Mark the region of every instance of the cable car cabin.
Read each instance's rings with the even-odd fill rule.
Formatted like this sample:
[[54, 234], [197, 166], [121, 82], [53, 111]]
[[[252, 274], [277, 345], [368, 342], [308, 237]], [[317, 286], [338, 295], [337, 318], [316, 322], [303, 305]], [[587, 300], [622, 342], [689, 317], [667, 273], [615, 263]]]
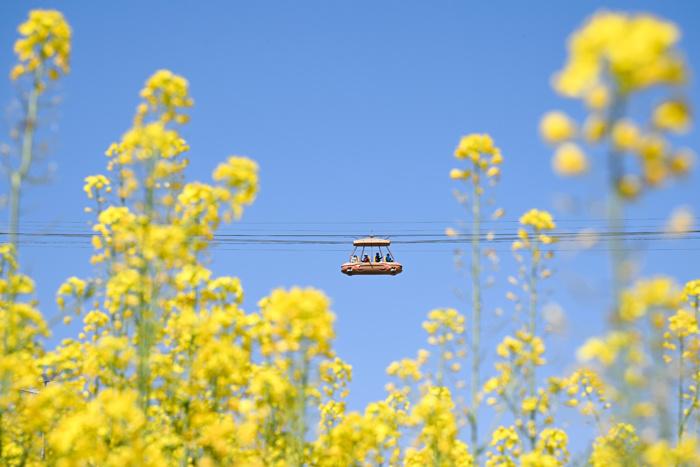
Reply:
[[[341, 272], [349, 276], [356, 275], [395, 275], [402, 272], [402, 265], [396, 261], [389, 248], [391, 240], [371, 237], [353, 240], [354, 249], [348, 261], [341, 265]], [[355, 254], [361, 248], [360, 255]], [[382, 249], [387, 250], [385, 254]]]

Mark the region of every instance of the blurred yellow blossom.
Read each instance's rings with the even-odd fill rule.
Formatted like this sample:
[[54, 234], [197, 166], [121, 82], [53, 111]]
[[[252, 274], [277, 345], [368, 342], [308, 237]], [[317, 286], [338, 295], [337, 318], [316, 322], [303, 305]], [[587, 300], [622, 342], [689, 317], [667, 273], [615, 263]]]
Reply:
[[622, 120], [615, 123], [612, 129], [612, 141], [616, 148], [629, 151], [635, 148], [639, 142], [640, 134], [636, 125], [630, 121]]
[[71, 29], [61, 13], [55, 10], [32, 10], [27, 21], [21, 24], [18, 29], [22, 37], [15, 42], [14, 50], [18, 57], [20, 63], [11, 70], [11, 79], [16, 79], [25, 74], [40, 72], [46, 72], [50, 78], [57, 79], [60, 73], [68, 73], [71, 48]]
[[522, 225], [531, 226], [537, 231], [550, 230], [554, 229], [556, 226], [550, 213], [549, 212], [536, 209], [531, 209], [520, 217], [519, 221]]
[[676, 52], [675, 47], [680, 38], [680, 33], [674, 24], [647, 14], [630, 15], [603, 11], [592, 16], [584, 26], [573, 34], [569, 42], [569, 58], [564, 68], [555, 78], [555, 86], [558, 91], [567, 96], [581, 96], [605, 83], [603, 72], [609, 71], [616, 85], [624, 94], [658, 84], [683, 82], [686, 77], [685, 65], [681, 56]]
[[668, 327], [670, 332], [677, 337], [686, 337], [690, 335], [698, 333], [698, 323], [694, 314], [684, 309], [679, 309], [676, 314], [668, 318]]
[[550, 143], [559, 143], [572, 139], [576, 132], [576, 128], [575, 124], [567, 115], [562, 112], [556, 111], [552, 111], [544, 115], [540, 123], [540, 132], [544, 140]]
[[608, 432], [603, 436], [597, 437], [593, 445], [593, 449], [589, 461], [593, 467], [620, 467], [637, 464], [639, 457], [639, 451], [641, 447], [640, 443], [633, 426], [629, 424], [620, 423], [610, 428]]
[[688, 234], [695, 224], [695, 218], [691, 209], [687, 206], [680, 206], [672, 211], [670, 216], [666, 223], [665, 230], [668, 233], [680, 236]]
[[552, 162], [552, 166], [556, 174], [563, 176], [575, 176], [583, 174], [588, 171], [588, 161], [586, 156], [579, 146], [573, 143], [565, 143], [558, 147], [555, 152]]
[[653, 120], [654, 124], [657, 128], [680, 133], [686, 131], [690, 124], [690, 112], [687, 103], [683, 101], [671, 100], [659, 104], [654, 111], [653, 116]]

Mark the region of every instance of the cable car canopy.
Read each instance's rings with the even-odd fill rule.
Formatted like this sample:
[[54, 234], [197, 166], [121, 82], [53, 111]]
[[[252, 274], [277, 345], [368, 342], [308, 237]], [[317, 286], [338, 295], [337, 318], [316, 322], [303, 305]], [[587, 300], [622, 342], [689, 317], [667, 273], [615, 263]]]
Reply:
[[378, 247], [383, 246], [388, 247], [391, 243], [390, 239], [385, 239], [370, 237], [365, 238], [357, 239], [352, 242], [355, 247], [370, 247], [374, 246]]

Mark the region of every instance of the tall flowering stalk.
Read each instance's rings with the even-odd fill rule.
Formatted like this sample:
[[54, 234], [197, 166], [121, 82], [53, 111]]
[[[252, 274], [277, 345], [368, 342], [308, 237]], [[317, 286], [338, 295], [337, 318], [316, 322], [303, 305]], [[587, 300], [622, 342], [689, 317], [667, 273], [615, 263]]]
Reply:
[[41, 314], [36, 308], [34, 299], [35, 285], [31, 278], [19, 272], [14, 248], [12, 244], [2, 244], [0, 248], [0, 354], [1, 358], [0, 371], [0, 459], [6, 464], [20, 465], [23, 459], [31, 456], [37, 459], [41, 457], [42, 434], [44, 426], [34, 421], [30, 430], [25, 430], [28, 412], [37, 404], [31, 397], [42, 387], [43, 376], [41, 366], [37, 363], [45, 353], [39, 339], [48, 335], [48, 327]]
[[[512, 248], [520, 265], [520, 273], [524, 291], [528, 297], [528, 308], [527, 329], [530, 336], [537, 336], [538, 331], [537, 324], [539, 319], [538, 312], [539, 299], [538, 284], [539, 280], [549, 278], [551, 273], [545, 262], [553, 257], [553, 252], [546, 249], [556, 240], [549, 233], [556, 227], [551, 214], [546, 211], [531, 209], [520, 218], [521, 227], [518, 231], [518, 240], [513, 243]], [[533, 365], [528, 376], [530, 388], [530, 397], [533, 397], [536, 383], [535, 365]], [[527, 257], [523, 256], [522, 251], [527, 252]]]
[[[481, 372], [480, 368], [482, 356], [481, 342], [482, 314], [482, 284], [481, 275], [482, 271], [483, 251], [481, 243], [483, 235], [483, 199], [486, 187], [494, 186], [500, 175], [503, 158], [499, 149], [488, 134], [470, 134], [462, 138], [454, 154], [458, 160], [465, 160], [467, 168], [455, 168], [450, 171], [450, 179], [464, 181], [470, 188], [471, 192], [456, 191], [457, 198], [470, 212], [471, 229], [469, 237], [471, 244], [470, 279], [471, 299], [471, 323], [469, 343], [471, 354], [470, 394], [471, 398], [468, 410], [468, 418], [471, 429], [471, 442], [478, 458], [478, 410], [480, 403]], [[448, 229], [449, 235], [460, 235], [453, 229]]]
[[[537, 285], [539, 280], [549, 278], [551, 273], [545, 262], [553, 257], [553, 252], [547, 249], [556, 239], [548, 233], [554, 230], [556, 226], [550, 213], [546, 211], [531, 209], [520, 217], [521, 228], [517, 231], [519, 239], [513, 243], [512, 248], [516, 255], [516, 259], [521, 263], [520, 273], [525, 282], [524, 289], [528, 296], [528, 329], [531, 335], [537, 335], [538, 307], [538, 292]], [[528, 263], [521, 253], [523, 250], [529, 254]]]
[[[483, 387], [483, 393], [491, 395], [486, 402], [500, 411], [508, 411], [513, 418], [513, 426], [501, 430], [500, 434], [495, 433], [492, 443], [497, 449], [489, 454], [490, 463], [511, 454], [523, 462], [521, 440], [528, 441], [529, 455], [534, 456], [541, 454], [540, 444], [552, 429], [555, 397], [562, 391], [562, 381], [551, 378], [545, 387], [537, 387], [537, 368], [545, 364], [544, 354], [545, 348], [543, 340], [537, 335], [539, 318], [538, 285], [539, 281], [552, 275], [545, 262], [554, 254], [547, 248], [555, 241], [550, 232], [556, 227], [551, 214], [545, 211], [533, 209], [521, 216], [517, 240], [513, 242], [512, 248], [519, 264], [520, 279], [511, 278], [512, 284], [521, 286], [522, 292], [527, 295], [528, 314], [513, 336], [506, 336], [496, 349], [500, 360], [496, 363], [497, 375], [487, 380]], [[521, 310], [520, 298], [510, 291], [507, 296], [516, 302], [516, 309]], [[566, 451], [566, 436], [561, 440], [563, 448], [561, 455]], [[521, 446], [510, 454], [506, 453], [513, 450], [515, 446]]]
[[[78, 397], [80, 404], [66, 408], [49, 431], [48, 447], [51, 458], [70, 463], [89, 456], [101, 465], [125, 458], [136, 465], [242, 464], [253, 465], [302, 465], [318, 455], [319, 446], [333, 446], [336, 431], [346, 426], [342, 399], [348, 394], [339, 388], [351, 378], [350, 367], [335, 356], [331, 348], [334, 318], [327, 296], [311, 288], [277, 289], [259, 302], [259, 313], [245, 313], [241, 308], [244, 290], [236, 277], [217, 277], [204, 265], [215, 230], [223, 222], [239, 218], [245, 206], [254, 201], [258, 188], [258, 164], [244, 157], [232, 156], [213, 170], [213, 184], [183, 181], [189, 147], [177, 129], [189, 120], [185, 112], [193, 105], [186, 79], [162, 69], [148, 79], [131, 128], [107, 150], [109, 174], [86, 177], [85, 192], [94, 203], [97, 222], [93, 228], [94, 263], [99, 275], [92, 279], [69, 278], [58, 290], [57, 303], [65, 312], [67, 324], [77, 315], [83, 319], [83, 329], [76, 340], [68, 339], [41, 361], [56, 382], [50, 389]], [[325, 435], [322, 444], [310, 443], [309, 435], [314, 413], [321, 415]], [[118, 430], [106, 436], [94, 423]], [[322, 380], [330, 385], [324, 396], [318, 389]]]
[[[682, 422], [684, 431], [686, 426], [690, 424], [693, 411], [696, 415], [696, 432], [700, 432], [700, 409], [700, 391], [700, 329], [691, 341], [689, 347], [689, 351], [691, 355], [691, 383], [689, 389], [689, 393], [686, 398], [690, 401], [684, 415]], [[683, 297], [690, 308], [694, 318], [696, 326], [700, 326], [700, 280], [695, 279], [686, 283], [683, 293]]]
[[672, 409], [669, 404], [676, 377], [663, 357], [665, 342], [664, 336], [668, 320], [682, 305], [681, 289], [671, 277], [657, 276], [636, 281], [633, 285], [622, 291], [620, 306], [616, 320], [622, 324], [620, 329], [611, 330], [605, 336], [589, 338], [578, 351], [578, 358], [582, 363], [594, 367], [606, 380], [615, 412], [621, 419], [633, 424], [638, 428], [665, 440], [674, 439]]
[[[674, 315], [668, 318], [668, 329], [664, 336], [664, 347], [671, 352], [676, 351], [675, 365], [677, 369], [677, 444], [681, 444], [689, 423], [694, 412], [699, 406], [700, 390], [698, 386], [700, 375], [700, 357], [697, 353], [700, 349], [700, 330], [698, 326], [698, 316], [700, 312], [700, 281], [695, 280], [686, 284], [683, 295], [691, 309], [680, 308]], [[674, 360], [673, 355], [665, 355], [664, 358], [667, 364]], [[689, 378], [691, 384], [687, 384]]]
[[17, 129], [20, 157], [19, 164], [8, 164], [10, 186], [9, 199], [9, 244], [0, 245], [0, 380], [0, 459], [5, 464], [23, 465], [29, 459], [45, 459], [46, 435], [48, 427], [36, 419], [32, 420], [27, 416], [42, 402], [33, 397], [48, 382], [39, 361], [45, 355], [40, 340], [49, 335], [48, 328], [36, 306], [34, 281], [19, 271], [18, 256], [18, 237], [22, 189], [29, 176], [36, 155], [35, 140], [38, 123], [40, 99], [50, 83], [69, 71], [68, 62], [70, 54], [71, 30], [61, 13], [53, 10], [32, 10], [27, 21], [18, 26], [20, 37], [13, 46], [19, 60], [10, 73], [11, 79], [28, 88], [22, 90], [22, 119]]
[[[464, 382], [459, 376], [462, 371], [461, 359], [465, 356], [465, 317], [453, 308], [431, 310], [422, 325], [428, 335], [427, 340], [435, 352], [421, 349], [415, 359], [407, 358], [390, 363], [386, 374], [397, 379], [399, 384], [392, 382], [385, 386], [393, 400], [407, 402], [404, 406], [406, 417], [399, 420], [409, 447], [403, 453], [397, 452], [391, 465], [396, 465], [402, 457], [405, 465], [449, 465], [472, 466], [475, 461], [466, 444], [460, 440], [459, 433], [463, 421], [462, 414], [463, 400], [458, 394], [464, 388]], [[413, 440], [407, 437], [415, 433]]]
[[[689, 106], [682, 91], [688, 76], [686, 63], [677, 47], [680, 37], [679, 29], [672, 23], [647, 14], [601, 12], [594, 15], [570, 37], [567, 64], [553, 79], [554, 89], [564, 97], [580, 99], [589, 113], [580, 129], [569, 116], [561, 112], [549, 112], [541, 121], [541, 132], [544, 139], [556, 147], [553, 163], [554, 170], [561, 176], [576, 176], [584, 174], [592, 164], [586, 155], [582, 145], [606, 154], [607, 162], [599, 164], [605, 166], [609, 183], [608, 208], [608, 227], [611, 232], [623, 232], [626, 204], [636, 199], [645, 190], [662, 186], [667, 180], [686, 174], [690, 168], [693, 156], [688, 149], [675, 150], [668, 139], [669, 134], [686, 132], [691, 122]], [[614, 305], [611, 312], [611, 321], [615, 320], [621, 292], [630, 280], [630, 258], [620, 237], [613, 234], [610, 238]], [[630, 109], [637, 94], [661, 86], [667, 94], [656, 101], [650, 117], [642, 116], [638, 122], [633, 121]]]
[[23, 185], [28, 178], [36, 155], [35, 143], [39, 112], [39, 102], [50, 82], [58, 80], [62, 74], [68, 74], [71, 43], [71, 29], [61, 13], [54, 10], [34, 10], [30, 12], [28, 20], [19, 26], [18, 31], [22, 37], [17, 40], [14, 47], [19, 62], [12, 70], [10, 76], [12, 80], [20, 82], [26, 76], [28, 83], [28, 89], [24, 95], [22, 108], [24, 113], [19, 130], [20, 163], [15, 167], [10, 167], [10, 184], [9, 203], [10, 209], [9, 232], [9, 242], [17, 248], [22, 190]]

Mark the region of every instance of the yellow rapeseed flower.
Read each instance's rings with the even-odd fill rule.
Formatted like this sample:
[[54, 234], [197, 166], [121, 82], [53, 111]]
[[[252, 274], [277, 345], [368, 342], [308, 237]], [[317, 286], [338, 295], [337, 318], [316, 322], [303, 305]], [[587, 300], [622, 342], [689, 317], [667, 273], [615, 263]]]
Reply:
[[688, 234], [688, 231], [692, 229], [696, 222], [693, 212], [688, 206], [681, 206], [674, 209], [666, 223], [665, 227], [665, 231], [671, 234], [680, 236]]
[[575, 176], [583, 174], [588, 171], [588, 161], [586, 156], [579, 146], [573, 143], [565, 143], [558, 147], [552, 161], [552, 166], [555, 172], [562, 176]]
[[616, 122], [612, 129], [612, 140], [614, 145], [617, 149], [626, 151], [633, 150], [638, 144], [640, 135], [637, 126], [629, 120], [622, 120], [617, 122]]
[[603, 467], [633, 465], [639, 463], [639, 451], [641, 447], [633, 425], [623, 423], [619, 423], [608, 430], [604, 436], [597, 437], [593, 445], [593, 449], [589, 461], [593, 467]]
[[556, 111], [551, 111], [544, 115], [540, 123], [540, 133], [543, 139], [550, 143], [559, 143], [569, 140], [574, 137], [576, 130], [575, 124], [567, 115], [562, 112]]
[[606, 124], [604, 119], [597, 115], [592, 114], [585, 120], [583, 128], [583, 134], [586, 140], [591, 143], [596, 143], [600, 141], [605, 134], [606, 130]]
[[686, 337], [694, 334], [698, 334], [698, 323], [694, 313], [680, 308], [674, 315], [668, 318], [668, 325], [669, 331], [679, 338]]
[[55, 10], [31, 10], [28, 20], [20, 25], [18, 30], [22, 37], [15, 42], [14, 50], [18, 57], [20, 63], [11, 70], [11, 77], [14, 81], [23, 75], [40, 71], [46, 72], [51, 79], [57, 79], [60, 73], [68, 74], [71, 48], [71, 29], [61, 13]]
[[690, 111], [688, 105], [684, 101], [674, 100], [669, 100], [661, 104], [654, 110], [653, 117], [653, 123], [659, 129], [671, 131], [679, 133], [687, 130], [690, 124]]
[[641, 181], [638, 176], [629, 174], [624, 176], [619, 180], [617, 188], [619, 194], [623, 197], [627, 199], [633, 199], [637, 197], [640, 193], [642, 189], [642, 185]]
[[552, 215], [546, 211], [535, 209], [531, 209], [521, 216], [519, 220], [520, 224], [533, 227], [537, 231], [552, 230], [556, 227]]
[[682, 57], [675, 49], [681, 35], [676, 26], [672, 23], [647, 14], [631, 15], [613, 12], [601, 12], [594, 15], [578, 30], [570, 37], [568, 60], [564, 68], [554, 79], [555, 88], [561, 93], [568, 96], [577, 97], [585, 95], [593, 89], [605, 84], [606, 72], [610, 74], [615, 84], [624, 94], [659, 84], [680, 84], [686, 79], [686, 67]]

